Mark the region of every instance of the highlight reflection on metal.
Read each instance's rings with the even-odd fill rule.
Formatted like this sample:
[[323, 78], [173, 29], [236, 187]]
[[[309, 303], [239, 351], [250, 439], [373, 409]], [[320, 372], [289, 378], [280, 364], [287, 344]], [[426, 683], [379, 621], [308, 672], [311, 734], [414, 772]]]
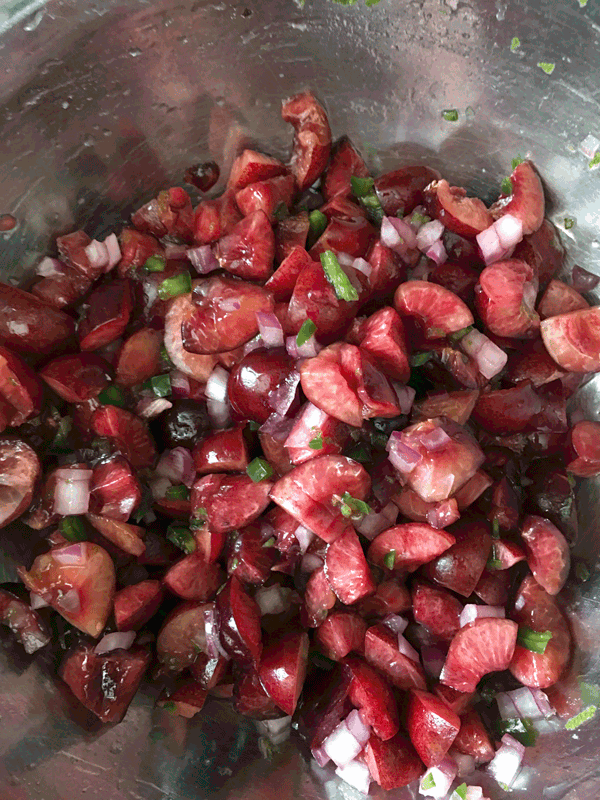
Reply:
[[[531, 155], [547, 182], [551, 216], [559, 225], [566, 215], [578, 223], [563, 236], [578, 263], [598, 273], [600, 176], [576, 148], [589, 132], [600, 136], [597, 78], [600, 66], [600, 7], [591, 1], [584, 9], [574, 0], [383, 0], [375, 7], [337, 5], [327, 0], [307, 0], [303, 10], [294, 0], [61, 0], [38, 0], [28, 8], [13, 0], [0, 9], [0, 213], [13, 213], [20, 223], [12, 233], [0, 235], [0, 272], [4, 279], [23, 276], [45, 251], [53, 233], [82, 225], [91, 236], [107, 232], [133, 208], [180, 178], [188, 164], [215, 157], [225, 176], [234, 154], [249, 141], [276, 155], [285, 156], [291, 135], [279, 118], [280, 99], [305, 86], [312, 86], [328, 106], [335, 133], [347, 132], [368, 155], [374, 169], [416, 161], [438, 166], [453, 181], [491, 199], [515, 154]], [[24, 658], [8, 645], [0, 654], [0, 789], [3, 800], [59, 800], [84, 797], [106, 800], [270, 800], [314, 800], [357, 796], [353, 790], [316, 776], [292, 744], [273, 763], [261, 760], [252, 723], [241, 721], [224, 704], [208, 703], [184, 745], [178, 728], [159, 742], [151, 734], [158, 721], [149, 691], [140, 693], [121, 725], [106, 728], [91, 720], [50, 679], [48, 666]], [[526, 755], [529, 768], [513, 797], [531, 800], [585, 800], [600, 793], [600, 723], [598, 719], [576, 732], [550, 735]], [[592, 683], [599, 678], [600, 582], [596, 576], [569, 594], [583, 648], [583, 670]], [[593, 568], [598, 558], [599, 484], [589, 480], [580, 491], [580, 534], [573, 551]], [[599, 379], [593, 379], [579, 392], [578, 403], [590, 417], [598, 419]], [[459, 123], [444, 122], [440, 111], [458, 108]], [[26, 551], [32, 532], [24, 529], [18, 549]], [[551, 76], [536, 66], [539, 61], [557, 64]], [[509, 45], [516, 35], [522, 44], [512, 53]], [[413, 796], [403, 791], [390, 795], [395, 800]]]

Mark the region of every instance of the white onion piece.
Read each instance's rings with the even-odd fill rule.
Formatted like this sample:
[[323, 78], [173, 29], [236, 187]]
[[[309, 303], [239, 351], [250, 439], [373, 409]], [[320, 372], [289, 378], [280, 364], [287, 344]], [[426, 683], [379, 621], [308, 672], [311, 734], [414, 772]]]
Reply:
[[[440, 800], [446, 797], [449, 792], [457, 773], [457, 768], [456, 764], [450, 757], [446, 756], [442, 762], [437, 766], [429, 768], [422, 777], [419, 786], [419, 794]], [[424, 784], [428, 784], [431, 781], [434, 785], [428, 789], [423, 788]]]
[[216, 428], [224, 428], [230, 423], [231, 418], [227, 387], [229, 378], [229, 374], [222, 366], [216, 366], [207, 381], [205, 391], [207, 398], [207, 408], [211, 421]]
[[387, 219], [395, 230], [401, 241], [399, 242], [400, 248], [404, 252], [408, 249], [413, 249], [417, 248], [418, 244], [417, 236], [414, 231], [411, 225], [404, 220], [396, 217], [387, 217], [383, 219]]
[[71, 481], [90, 481], [93, 475], [93, 471], [85, 468], [59, 468], [54, 471], [54, 477]]
[[343, 767], [336, 768], [335, 773], [345, 782], [363, 794], [368, 794], [371, 781], [371, 776], [367, 765], [361, 761], [353, 760]]
[[69, 589], [68, 591], [58, 597], [55, 602], [59, 612], [62, 611], [69, 614], [77, 614], [81, 609], [81, 604], [78, 591], [74, 589]]
[[216, 659], [222, 657], [228, 660], [229, 656], [223, 648], [220, 641], [219, 632], [219, 628], [217, 614], [214, 604], [211, 604], [210, 607], [205, 609], [203, 613], [204, 619], [204, 624], [207, 654], [210, 659]]
[[85, 247], [84, 251], [91, 267], [101, 269], [107, 268], [109, 261], [109, 257], [108, 250], [105, 244], [101, 243], [96, 240], [93, 240], [89, 245]]
[[382, 624], [383, 624], [393, 632], [399, 635], [403, 634], [406, 629], [408, 625], [408, 620], [398, 615], [393, 614], [389, 614], [382, 620]]
[[57, 477], [54, 494], [54, 513], [65, 516], [85, 514], [89, 510], [90, 491], [90, 478], [74, 477], [78, 471], [73, 470], [68, 478], [62, 477]]
[[502, 744], [487, 767], [487, 771], [499, 784], [510, 788], [520, 772], [525, 749], [523, 745], [511, 736], [506, 733], [502, 738]]
[[187, 398], [190, 394], [190, 390], [191, 390], [189, 377], [184, 373], [177, 369], [175, 369], [170, 372], [171, 389], [174, 396]]
[[501, 245], [504, 249], [509, 250], [517, 245], [523, 239], [523, 225], [521, 220], [513, 215], [509, 214], [504, 214], [493, 224]]
[[159, 500], [165, 497], [167, 491], [173, 484], [167, 477], [159, 477], [149, 481], [149, 487], [152, 493], [154, 500]]
[[299, 544], [300, 548], [302, 554], [305, 554], [309, 546], [315, 537], [315, 534], [307, 528], [301, 525], [299, 525], [294, 532]]
[[330, 759], [339, 767], [343, 767], [358, 756], [362, 750], [363, 746], [350, 731], [343, 720], [326, 739], [323, 743], [323, 749]]
[[407, 474], [413, 471], [416, 466], [422, 459], [421, 454], [404, 444], [398, 431], [394, 431], [390, 436], [387, 443], [386, 448], [388, 452], [388, 458], [392, 464], [400, 473]]
[[600, 140], [595, 136], [589, 133], [581, 142], [579, 145], [579, 151], [589, 159], [593, 159], [593, 158], [600, 147]]
[[165, 411], [172, 408], [172, 403], [165, 398], [148, 397], [144, 397], [136, 404], [136, 413], [141, 417], [145, 419], [152, 419], [158, 416]]
[[416, 247], [424, 253], [442, 237], [444, 230], [443, 224], [438, 220], [433, 220], [420, 226], [417, 234], [416, 235]]
[[359, 710], [355, 709], [349, 713], [345, 720], [346, 725], [349, 731], [363, 748], [365, 747], [370, 737], [372, 727], [364, 722], [360, 714]]
[[120, 262], [122, 255], [118, 239], [116, 234], [112, 233], [104, 240], [104, 244], [106, 247], [108, 255], [108, 262], [105, 268], [105, 272], [109, 272], [111, 270]]
[[219, 264], [209, 244], [196, 247], [187, 249], [187, 257], [199, 274], [207, 274], [219, 268]]
[[43, 277], [55, 277], [63, 275], [62, 263], [57, 259], [48, 257], [44, 257], [38, 265], [36, 269], [36, 275]]
[[323, 566], [323, 561], [321, 557], [312, 553], [308, 554], [308, 553], [303, 556], [301, 563], [301, 571], [306, 574], [309, 574]]
[[371, 276], [373, 268], [364, 258], [358, 258], [354, 259], [352, 263], [352, 267], [363, 274], [368, 278]]
[[308, 358], [315, 357], [320, 351], [322, 347], [316, 340], [313, 334], [305, 343], [300, 346], [297, 345], [297, 336], [292, 336], [286, 337], [285, 343], [287, 352], [291, 357], [296, 359], [301, 358]]
[[48, 607], [49, 605], [42, 597], [30, 591], [30, 606], [32, 610], [36, 610], [40, 608]]
[[451, 438], [441, 426], [437, 426], [428, 432], [418, 437], [420, 442], [429, 452], [436, 452], [444, 447], [451, 442]]
[[382, 532], [395, 524], [399, 513], [399, 508], [391, 501], [379, 512], [371, 512], [363, 517], [360, 521], [354, 523], [355, 529], [369, 540], [371, 541]]
[[134, 641], [136, 636], [136, 631], [127, 631], [125, 632], [116, 632], [105, 635], [94, 649], [94, 654], [101, 655], [117, 649], [122, 649], [126, 650], [130, 648]]
[[476, 767], [476, 762], [474, 757], [469, 755], [463, 754], [454, 749], [450, 749], [448, 755], [455, 761], [457, 768], [457, 777], [462, 778], [466, 777], [472, 774]]
[[473, 622], [478, 619], [494, 617], [495, 618], [505, 618], [505, 611], [504, 607], [472, 604], [466, 604], [461, 613], [459, 619], [460, 626], [462, 627]]
[[426, 673], [434, 679], [438, 679], [443, 669], [447, 654], [447, 651], [437, 644], [423, 644], [421, 647], [421, 652], [423, 667]]
[[281, 744], [289, 738], [291, 729], [291, 717], [288, 716], [272, 720], [257, 721], [256, 725], [259, 733], [267, 737], [272, 744], [277, 746]]
[[483, 259], [486, 265], [492, 264], [506, 257], [507, 253], [507, 249], [503, 247], [495, 227], [492, 225], [477, 235], [476, 240], [480, 250]]
[[514, 719], [520, 716], [513, 701], [508, 692], [501, 692], [496, 695], [496, 701], [499, 709], [500, 715], [502, 719]]
[[292, 589], [275, 584], [268, 587], [260, 587], [256, 592], [254, 598], [260, 609], [261, 615], [276, 614], [281, 614], [290, 609]]
[[354, 257], [344, 252], [338, 251], [337, 254], [338, 263], [343, 267], [353, 267]]
[[268, 402], [272, 409], [280, 416], [285, 416], [296, 399], [298, 388], [300, 381], [300, 374], [295, 370], [274, 390], [269, 395]]
[[409, 386], [396, 382], [392, 383], [398, 401], [398, 405], [401, 414], [407, 415], [411, 412], [416, 394], [416, 390]]
[[425, 255], [439, 266], [443, 264], [447, 261], [448, 257], [445, 247], [441, 239], [432, 244], [425, 252]]
[[507, 362], [508, 358], [507, 354], [486, 336], [475, 329], [473, 329], [460, 339], [460, 346], [462, 350], [476, 361], [479, 370], [486, 378], [490, 379], [494, 377], [503, 369]]
[[266, 312], [256, 312], [255, 314], [259, 329], [260, 335], [264, 343], [264, 346], [268, 348], [277, 347], [282, 347], [284, 344], [284, 334], [282, 326], [278, 318], [274, 313]]
[[155, 470], [155, 474], [160, 477], [168, 478], [173, 485], [185, 484], [189, 489], [194, 482], [196, 475], [192, 457], [190, 451], [183, 447], [177, 447], [173, 449], [164, 451], [160, 458]]
[[419, 655], [415, 649], [410, 644], [401, 633], [398, 636], [398, 648], [401, 653], [417, 663], [420, 663]]
[[323, 748], [322, 746], [318, 748], [313, 748], [311, 751], [313, 757], [319, 766], [322, 767], [326, 766], [330, 761], [330, 759]]
[[497, 695], [497, 701], [502, 718], [510, 718], [510, 716], [505, 716], [513, 707], [515, 712], [511, 716], [529, 719], [534, 722], [555, 716], [555, 712], [548, 700], [547, 696], [542, 690], [523, 687], [512, 691], [503, 693]]
[[[483, 791], [482, 787], [478, 786], [467, 786], [465, 800], [483, 800]], [[458, 798], [454, 799], [458, 800]]]

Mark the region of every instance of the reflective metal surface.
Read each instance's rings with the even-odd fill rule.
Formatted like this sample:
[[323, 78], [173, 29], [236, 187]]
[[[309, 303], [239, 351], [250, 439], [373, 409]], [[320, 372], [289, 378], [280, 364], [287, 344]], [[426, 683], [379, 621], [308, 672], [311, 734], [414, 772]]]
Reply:
[[[492, 198], [514, 155], [531, 155], [546, 180], [554, 222], [576, 217], [577, 225], [563, 236], [578, 263], [598, 273], [600, 246], [600, 174], [576, 148], [588, 132], [600, 136], [600, 6], [593, 0], [583, 9], [577, 0], [383, 0], [375, 7], [337, 5], [327, 0], [307, 0], [303, 9], [293, 0], [96, 0], [0, 1], [0, 213], [13, 213], [20, 223], [11, 234], [0, 234], [0, 271], [4, 279], [23, 276], [46, 250], [52, 234], [81, 225], [92, 236], [108, 231], [133, 208], [182, 176], [185, 166], [210, 156], [220, 162], [224, 174], [237, 151], [248, 142], [285, 157], [291, 135], [279, 118], [280, 99], [310, 84], [326, 103], [335, 134], [348, 133], [368, 155], [374, 170], [396, 163], [420, 161], [439, 166], [451, 180]], [[48, 678], [50, 670], [4, 644], [0, 652], [0, 794], [4, 800], [59, 800], [85, 797], [106, 800], [313, 800], [359, 796], [353, 790], [314, 773], [292, 744], [272, 762], [261, 760], [252, 723], [241, 723], [224, 704], [209, 703], [183, 743], [183, 728], [155, 714], [151, 693], [142, 691], [120, 726], [100, 727]], [[527, 756], [528, 768], [513, 798], [583, 800], [600, 795], [600, 719], [578, 731], [547, 736]], [[594, 578], [571, 591], [570, 601], [583, 651], [582, 671], [594, 683], [599, 678], [600, 581]], [[593, 569], [598, 558], [599, 482], [587, 481], [580, 490], [580, 536], [573, 549]], [[588, 416], [598, 419], [599, 378], [583, 387], [577, 400]], [[459, 123], [446, 123], [439, 113], [448, 107], [460, 110]], [[546, 75], [537, 62], [555, 63], [554, 73]], [[518, 37], [521, 45], [512, 53], [512, 37]], [[407, 790], [391, 797], [412, 797]], [[489, 796], [502, 797], [496, 786]]]

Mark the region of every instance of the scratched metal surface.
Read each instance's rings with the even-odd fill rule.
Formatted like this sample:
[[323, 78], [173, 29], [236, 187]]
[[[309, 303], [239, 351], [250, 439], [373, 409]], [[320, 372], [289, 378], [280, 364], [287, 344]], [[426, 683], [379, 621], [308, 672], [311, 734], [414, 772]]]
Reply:
[[[564, 234], [574, 261], [599, 272], [600, 172], [591, 171], [576, 145], [589, 133], [599, 134], [600, 7], [593, 0], [583, 9], [576, 0], [469, 0], [385, 0], [370, 10], [360, 4], [345, 8], [326, 0], [307, 0], [303, 9], [292, 0], [155, 0], [41, 0], [0, 2], [0, 213], [11, 212], [20, 220], [15, 232], [0, 236], [0, 272], [4, 279], [22, 277], [46, 250], [53, 234], [81, 225], [92, 235], [108, 231], [134, 207], [180, 177], [186, 164], [212, 156], [226, 169], [239, 148], [250, 142], [284, 157], [291, 137], [279, 117], [280, 98], [311, 84], [328, 106], [335, 133], [347, 132], [368, 155], [374, 169], [415, 160], [437, 165], [454, 181], [490, 198], [516, 153], [532, 156], [547, 181], [551, 216], [559, 225], [566, 215], [577, 219], [576, 227]], [[151, 690], [142, 690], [120, 726], [103, 727], [91, 720], [51, 678], [51, 665], [24, 657], [3, 638], [0, 653], [0, 792], [3, 800], [57, 800], [86, 798], [108, 800], [330, 800], [358, 797], [354, 791], [311, 769], [292, 742], [272, 763], [260, 759], [253, 723], [240, 722], [225, 705], [212, 702], [186, 733], [174, 723], [164, 739], [155, 734], [168, 723], [155, 715]], [[528, 768], [513, 797], [531, 800], [583, 800], [599, 794], [600, 720], [576, 732], [553, 734], [527, 753]], [[595, 576], [582, 588], [572, 588], [569, 601], [582, 651], [582, 673], [595, 683], [599, 676], [600, 584]], [[598, 483], [589, 481], [579, 491], [581, 533], [574, 549], [594, 570], [599, 552], [597, 529], [600, 495]], [[27, 550], [29, 532], [16, 527], [0, 544], [6, 569]], [[593, 379], [579, 392], [578, 405], [598, 420], [599, 379]], [[458, 108], [461, 121], [451, 125], [439, 117], [443, 108]], [[536, 63], [555, 62], [555, 72], [547, 76]], [[409, 790], [392, 795], [393, 800], [411, 798]], [[509, 48], [514, 35], [522, 42], [514, 53]]]

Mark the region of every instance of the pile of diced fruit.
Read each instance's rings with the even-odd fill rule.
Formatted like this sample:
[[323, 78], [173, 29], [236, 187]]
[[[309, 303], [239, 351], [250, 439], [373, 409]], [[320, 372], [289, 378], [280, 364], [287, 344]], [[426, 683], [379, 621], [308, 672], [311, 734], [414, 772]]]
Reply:
[[[576, 534], [574, 479], [600, 474], [600, 423], [567, 416], [568, 400], [588, 374], [600, 370], [600, 311], [584, 298], [599, 278], [576, 266], [564, 282], [555, 278], [566, 256], [554, 226], [545, 217], [543, 186], [531, 162], [517, 158], [497, 202], [489, 208], [426, 166], [402, 166], [375, 179], [347, 137], [332, 145], [327, 115], [309, 91], [284, 102], [282, 114], [296, 131], [289, 163], [246, 149], [233, 163], [224, 193], [193, 206], [188, 192], [178, 186], [164, 191], [132, 215], [131, 225], [99, 242], [80, 231], [57, 238], [57, 257], [43, 258], [29, 291], [0, 284], [0, 528], [30, 544], [29, 562], [18, 568], [22, 584], [0, 590], [0, 615], [29, 653], [48, 646], [60, 656], [59, 676], [83, 705], [105, 722], [121, 721], [144, 675], [158, 686], [158, 704], [187, 719], [199, 712], [211, 694], [258, 721], [276, 744], [294, 727], [319, 765], [366, 793], [372, 780], [387, 790], [416, 782], [425, 797], [479, 800], [483, 773], [510, 789], [537, 735], [585, 721], [573, 659], [571, 633], [559, 596], [570, 569], [570, 542]], [[216, 185], [220, 168], [209, 162], [191, 167], [184, 177], [195, 197]]]

